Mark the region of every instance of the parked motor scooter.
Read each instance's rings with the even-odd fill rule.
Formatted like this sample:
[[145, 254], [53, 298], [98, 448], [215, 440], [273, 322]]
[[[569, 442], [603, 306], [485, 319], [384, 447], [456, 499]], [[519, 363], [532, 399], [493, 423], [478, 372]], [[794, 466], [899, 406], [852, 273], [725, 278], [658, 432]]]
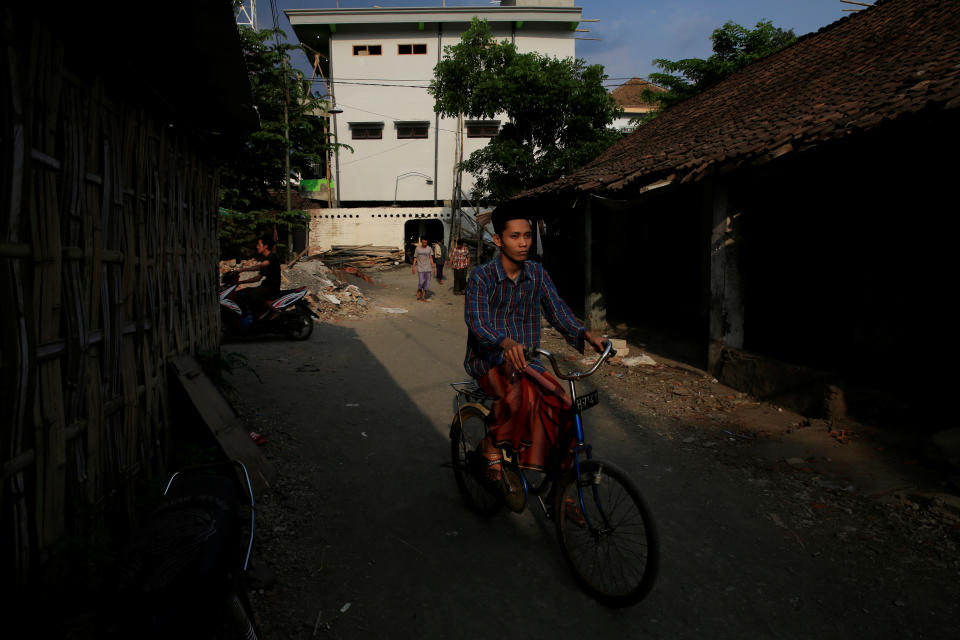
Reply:
[[268, 302], [269, 311], [250, 308], [244, 303], [242, 293], [238, 288], [239, 272], [231, 271], [223, 275], [219, 298], [223, 330], [228, 335], [244, 336], [268, 333], [280, 333], [293, 340], [306, 340], [313, 332], [313, 318], [319, 318], [304, 300], [307, 290], [305, 286], [290, 290], [281, 291], [279, 297]]
[[[121, 605], [119, 637], [160, 638], [231, 639], [235, 638], [256, 639], [259, 634], [253, 610], [247, 594], [255, 524], [253, 492], [246, 466], [239, 462], [222, 462], [192, 467], [173, 474], [167, 485], [160, 505], [137, 531], [125, 548], [119, 564], [117, 591]], [[249, 537], [242, 535], [245, 526], [249, 528]]]

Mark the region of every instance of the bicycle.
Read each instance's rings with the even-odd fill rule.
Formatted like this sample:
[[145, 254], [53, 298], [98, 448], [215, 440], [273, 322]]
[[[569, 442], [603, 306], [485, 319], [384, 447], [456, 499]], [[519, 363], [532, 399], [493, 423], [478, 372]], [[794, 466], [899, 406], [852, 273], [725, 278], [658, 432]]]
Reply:
[[[530, 494], [536, 497], [546, 518], [553, 519], [564, 557], [581, 588], [601, 603], [616, 608], [634, 605], [647, 595], [655, 582], [659, 565], [659, 537], [650, 509], [630, 476], [614, 464], [592, 458], [592, 446], [585, 442], [582, 413], [599, 402], [597, 390], [578, 397], [575, 383], [594, 374], [605, 361], [616, 353], [608, 341], [604, 351], [588, 371], [563, 374], [550, 351], [539, 348], [527, 354], [528, 359], [538, 354], [548, 359], [558, 378], [568, 381], [574, 416], [574, 444], [567, 454], [552, 455], [539, 482], [533, 482], [517, 463], [519, 457], [506, 450], [503, 465], [510, 465], [523, 482], [523, 497], [518, 509], [511, 504], [513, 511], [523, 512]], [[452, 466], [458, 488], [468, 507], [478, 515], [488, 517], [495, 515], [504, 506], [504, 496], [483, 476], [488, 463], [478, 449], [488, 432], [487, 425], [493, 398], [484, 392], [472, 381], [450, 383], [456, 394], [456, 412], [450, 430]], [[564, 459], [571, 461], [564, 469]]]

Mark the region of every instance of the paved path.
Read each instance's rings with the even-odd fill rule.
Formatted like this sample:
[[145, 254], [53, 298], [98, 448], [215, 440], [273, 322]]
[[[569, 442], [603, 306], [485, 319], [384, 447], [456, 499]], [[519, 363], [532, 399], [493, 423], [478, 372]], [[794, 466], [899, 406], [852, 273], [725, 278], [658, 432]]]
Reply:
[[[902, 549], [895, 557], [860, 512], [836, 510], [830, 519], [799, 507], [819, 499], [794, 483], [782, 483], [753, 464], [722, 462], [707, 448], [685, 447], [646, 428], [642, 420], [608, 401], [587, 413], [588, 432], [598, 456], [614, 459], [634, 476], [656, 513], [663, 540], [662, 576], [647, 600], [628, 610], [610, 611], [582, 594], [565, 568], [551, 524], [532, 511], [480, 520], [462, 505], [448, 465], [452, 393], [446, 383], [466, 378], [462, 366], [465, 336], [461, 297], [451, 295], [450, 284], [432, 286], [436, 295], [427, 304], [414, 300], [415, 281], [407, 269], [380, 274], [381, 288], [363, 287], [375, 300], [367, 317], [319, 325], [310, 342], [294, 343], [280, 339], [232, 343], [223, 348], [245, 354], [263, 381], [238, 373], [239, 404], [252, 421], [260, 420], [271, 441], [266, 447], [285, 479], [274, 495], [266, 496], [259, 548], [281, 577], [274, 590], [254, 597], [269, 637], [402, 638], [862, 638], [948, 637], [957, 619], [957, 564], [931, 565], [919, 549]], [[408, 313], [387, 313], [377, 308], [406, 308]]]

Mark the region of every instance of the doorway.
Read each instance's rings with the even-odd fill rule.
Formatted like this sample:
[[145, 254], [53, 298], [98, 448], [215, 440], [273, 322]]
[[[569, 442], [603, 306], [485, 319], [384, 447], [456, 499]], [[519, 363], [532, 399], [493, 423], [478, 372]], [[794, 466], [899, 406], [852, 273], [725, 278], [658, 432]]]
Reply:
[[438, 219], [425, 219], [419, 219], [407, 220], [404, 225], [404, 240], [405, 262], [412, 263], [413, 250], [421, 238], [426, 238], [430, 244], [437, 242], [444, 243], [444, 229], [442, 221]]

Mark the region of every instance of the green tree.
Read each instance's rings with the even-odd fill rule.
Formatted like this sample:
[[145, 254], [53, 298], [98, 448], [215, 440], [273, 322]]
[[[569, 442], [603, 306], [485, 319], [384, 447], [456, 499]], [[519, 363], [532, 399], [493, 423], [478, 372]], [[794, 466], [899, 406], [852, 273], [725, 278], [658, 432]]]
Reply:
[[496, 118], [505, 114], [508, 121], [488, 145], [474, 152], [460, 166], [476, 178], [473, 195], [476, 200], [498, 202], [524, 190], [553, 180], [591, 160], [621, 136], [609, 126], [621, 111], [602, 84], [606, 77], [600, 65], [588, 65], [581, 59], [559, 59], [534, 53], [519, 53], [513, 44], [493, 39], [487, 22], [475, 18], [458, 45], [445, 47], [445, 57], [436, 67], [429, 91], [435, 98], [435, 111], [445, 117]]
[[693, 58], [674, 61], [663, 59], [654, 59], [653, 64], [663, 70], [663, 73], [651, 73], [649, 81], [666, 89], [666, 92], [644, 91], [643, 99], [659, 103], [662, 110], [700, 92], [730, 75], [735, 71], [792, 43], [796, 38], [792, 30], [784, 30], [773, 26], [770, 21], [761, 21], [751, 30], [733, 22], [727, 22], [721, 27], [714, 30], [711, 36], [713, 55], [706, 59]]
[[326, 101], [311, 93], [310, 80], [290, 63], [290, 52], [298, 47], [285, 42], [283, 31], [273, 29], [255, 30], [241, 26], [239, 30], [254, 104], [260, 119], [260, 127], [238, 142], [222, 165], [220, 175], [221, 235], [221, 254], [231, 257], [250, 253], [258, 235], [277, 226], [283, 229], [303, 224], [305, 213], [301, 210], [287, 211], [286, 196], [287, 175], [286, 156], [289, 150], [290, 172], [311, 175], [315, 166], [324, 166], [325, 150], [333, 147], [322, 115], [327, 105]]
[[289, 52], [297, 47], [282, 41], [283, 31], [267, 29], [257, 31], [243, 26], [239, 28], [254, 104], [259, 116], [261, 127], [247, 136], [227, 161], [221, 173], [221, 205], [230, 209], [247, 210], [285, 205], [285, 199], [278, 200], [276, 194], [285, 188], [287, 178], [285, 160], [287, 145], [284, 112], [286, 107], [289, 126], [290, 171], [310, 172], [313, 164], [322, 164], [327, 141], [323, 118], [318, 117], [326, 103], [311, 94], [309, 81], [303, 73], [290, 64]]

